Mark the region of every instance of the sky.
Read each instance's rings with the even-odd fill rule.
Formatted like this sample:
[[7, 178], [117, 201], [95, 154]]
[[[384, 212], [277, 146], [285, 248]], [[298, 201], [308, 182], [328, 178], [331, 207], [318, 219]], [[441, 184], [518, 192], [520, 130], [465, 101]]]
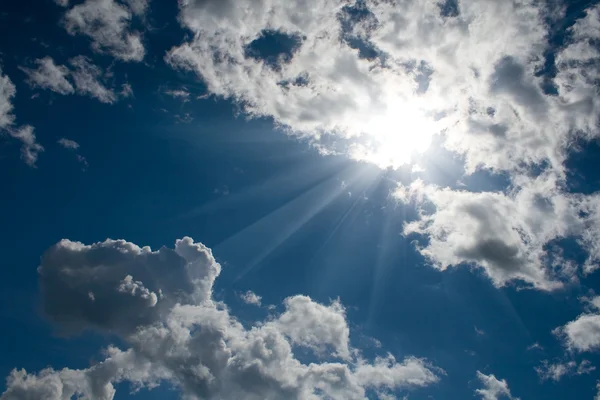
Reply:
[[22, 0], [0, 3], [0, 308], [0, 400], [253, 399], [600, 400], [600, 37], [599, 1], [531, 0]]

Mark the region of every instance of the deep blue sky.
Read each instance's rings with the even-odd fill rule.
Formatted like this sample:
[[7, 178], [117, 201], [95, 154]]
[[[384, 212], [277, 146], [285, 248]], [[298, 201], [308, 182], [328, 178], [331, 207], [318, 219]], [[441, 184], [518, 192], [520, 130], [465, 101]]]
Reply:
[[[579, 297], [599, 288], [597, 275], [582, 278], [581, 285], [554, 292], [494, 287], [484, 272], [466, 267], [441, 271], [432, 268], [408, 237], [401, 235], [404, 222], [418, 218], [415, 208], [398, 203], [390, 194], [399, 182], [408, 184], [417, 176], [409, 166], [393, 172], [341, 156], [322, 156], [305, 141], [288, 137], [267, 118], [250, 120], [239, 114], [239, 106], [218, 96], [184, 102], [163, 93], [184, 86], [196, 97], [207, 93], [206, 85], [191, 73], [174, 70], [163, 62], [163, 54], [190, 34], [178, 26], [176, 2], [152, 1], [147, 19], [153, 27], [145, 36], [146, 55], [143, 63], [115, 62], [111, 56], [91, 53], [87, 38], [68, 35], [58, 23], [64, 10], [49, 0], [20, 0], [0, 4], [0, 55], [3, 71], [18, 87], [14, 105], [18, 123], [34, 125], [38, 141], [46, 148], [32, 169], [19, 158], [19, 142], [7, 136], [0, 137], [2, 192], [0, 199], [0, 340], [0, 376], [7, 376], [15, 366], [33, 373], [47, 366], [83, 368], [101, 357], [99, 349], [121, 339], [92, 333], [66, 338], [60, 337], [42, 315], [36, 268], [44, 251], [63, 237], [87, 243], [120, 238], [157, 249], [187, 235], [209, 246], [224, 269], [215, 289], [215, 299], [224, 300], [244, 324], [263, 319], [268, 312], [248, 307], [237, 296], [248, 289], [262, 296], [264, 304], [279, 304], [288, 296], [302, 293], [323, 304], [338, 297], [346, 307], [355, 345], [368, 354], [378, 351], [367, 338], [377, 338], [385, 349], [400, 359], [408, 354], [426, 358], [447, 372], [438, 383], [411, 393], [409, 399], [469, 399], [480, 386], [474, 375], [477, 370], [506, 379], [514, 396], [523, 399], [593, 399], [598, 372], [542, 382], [534, 369], [542, 360], [571, 359], [551, 330], [575, 319], [583, 310]], [[83, 96], [65, 96], [29, 87], [21, 67], [50, 54], [59, 63], [79, 54], [89, 55], [100, 68], [112, 68], [116, 82], [129, 82], [136, 96], [108, 105]], [[505, 190], [508, 177], [483, 171], [463, 177], [462, 158], [445, 150], [436, 141], [422, 163], [424, 182], [457, 188], [459, 179], [473, 191]], [[593, 193], [600, 189], [599, 147], [587, 143], [568, 159], [569, 187], [573, 192]], [[590, 2], [576, 2], [551, 40], [560, 46], [565, 30]], [[89, 166], [82, 168], [74, 153], [57, 145], [57, 140], [64, 137], [76, 141]], [[178, 394], [163, 387], [150, 392], [142, 391], [131, 398], [176, 398]], [[598, 354], [573, 355], [574, 360], [588, 359], [594, 366], [600, 362]], [[576, 258], [586, 258], [574, 243], [562, 244]], [[130, 398], [126, 389], [117, 393], [116, 399]], [[188, 114], [193, 120], [183, 123], [175, 117]], [[526, 350], [537, 341], [544, 350]]]

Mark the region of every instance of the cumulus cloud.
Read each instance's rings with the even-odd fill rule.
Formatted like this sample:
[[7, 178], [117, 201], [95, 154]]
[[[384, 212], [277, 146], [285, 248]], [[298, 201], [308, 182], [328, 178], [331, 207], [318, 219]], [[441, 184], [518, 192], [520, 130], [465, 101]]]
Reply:
[[[212, 300], [212, 288], [221, 268], [208, 248], [187, 237], [176, 242], [174, 249], [163, 247], [156, 251], [121, 240], [110, 240], [90, 245], [64, 240], [47, 250], [38, 269], [45, 315], [65, 334], [91, 330], [119, 335], [129, 349], [123, 350], [112, 346], [106, 349], [104, 361], [82, 370], [48, 368], [32, 375], [23, 370], [13, 370], [7, 380], [7, 387], [0, 400], [39, 398], [60, 400], [74, 396], [108, 400], [114, 399], [116, 383], [127, 382], [135, 389], [152, 388], [166, 381], [189, 399], [275, 399], [284, 398], [313, 399], [365, 399], [367, 391], [386, 395], [395, 391], [413, 389], [436, 383], [444, 372], [421, 359], [410, 356], [399, 362], [389, 354], [369, 361], [349, 345], [349, 332], [343, 308], [337, 300], [329, 305], [318, 304], [306, 296], [294, 296], [285, 300], [283, 312], [251, 327], [245, 327], [231, 314], [225, 304]], [[293, 355], [295, 346], [314, 352], [314, 362], [304, 364]], [[326, 351], [330, 352], [333, 361], [322, 361]]]
[[92, 48], [99, 53], [106, 53], [123, 61], [141, 61], [145, 55], [145, 51], [140, 34], [130, 29], [131, 21], [134, 15], [144, 15], [148, 2], [143, 0], [130, 0], [126, 2], [129, 8], [112, 0], [88, 0], [74, 6], [64, 15], [64, 26], [71, 35], [81, 34], [90, 38]]
[[83, 56], [78, 56], [70, 60], [70, 63], [73, 68], [72, 75], [78, 94], [89, 96], [95, 98], [101, 102], [111, 104], [117, 101], [117, 97], [113, 90], [108, 88], [101, 82], [102, 76], [102, 72], [100, 68], [92, 63], [89, 59]]
[[[354, 5], [342, 0], [298, 0], [281, 3], [271, 0], [245, 1], [189, 1], [180, 3], [180, 22], [195, 33], [194, 38], [168, 52], [166, 60], [175, 67], [195, 71], [206, 83], [211, 93], [238, 101], [249, 116], [268, 116], [291, 131], [308, 138], [326, 152], [344, 152], [355, 158], [372, 161], [383, 166], [397, 165], [410, 159], [407, 147], [425, 148], [433, 134], [443, 133], [446, 148], [464, 155], [468, 172], [480, 167], [512, 171], [527, 165], [547, 163], [562, 172], [568, 142], [573, 135], [588, 138], [597, 136], [597, 111], [580, 105], [583, 82], [563, 84], [569, 73], [561, 64], [557, 78], [560, 96], [548, 96], [541, 89], [541, 81], [535, 72], [542, 66], [544, 52], [547, 48], [548, 28], [544, 21], [547, 15], [556, 11], [541, 3], [527, 0], [499, 2], [489, 0], [461, 1], [456, 16], [443, 15], [437, 2], [409, 0], [369, 1]], [[288, 44], [276, 54], [268, 54], [260, 42], [275, 35]], [[563, 52], [569, 53], [580, 39], [577, 34]], [[590, 24], [583, 24], [581, 37], [587, 38]], [[596, 101], [588, 90], [587, 100]]]
[[600, 349], [600, 297], [595, 297], [587, 301], [591, 310], [578, 316], [575, 320], [569, 322], [565, 325], [557, 328], [553, 331], [555, 335], [562, 339], [565, 346], [570, 350], [579, 352], [594, 351]]
[[240, 294], [240, 297], [246, 304], [250, 304], [254, 305], [259, 306], [261, 305], [262, 297], [249, 290], [249, 291], [246, 292], [242, 294]]
[[419, 247], [419, 251], [430, 260], [433, 266], [442, 270], [452, 266], [471, 265], [482, 268], [496, 286], [505, 286], [509, 281], [519, 280], [540, 289], [549, 290], [561, 287], [563, 282], [573, 279], [576, 275], [577, 269], [562, 259], [559, 253], [555, 253], [548, 244], [557, 239], [584, 234], [587, 219], [579, 214], [583, 207], [581, 197], [567, 194], [557, 189], [555, 178], [549, 175], [542, 175], [534, 180], [527, 180], [509, 192], [486, 192], [476, 193], [428, 185], [419, 180], [406, 187], [400, 185], [395, 194], [400, 201], [415, 203], [420, 211], [418, 220], [405, 224], [404, 235], [417, 234], [424, 235], [428, 240], [426, 245]]
[[512, 395], [505, 379], [499, 380], [492, 374], [488, 375], [484, 374], [477, 370], [477, 377], [484, 388], [474, 391], [484, 400], [498, 400], [502, 399], [519, 400], [518, 398], [512, 396]]
[[541, 366], [534, 368], [542, 381], [549, 380], [557, 382], [561, 379], [566, 376], [589, 374], [596, 369], [588, 360], [583, 360], [578, 364], [576, 361], [572, 360], [568, 362], [562, 362], [552, 363], [546, 360], [543, 360]]
[[51, 57], [45, 57], [35, 61], [38, 66], [37, 69], [21, 68], [28, 75], [28, 82], [30, 86], [38, 88], [50, 90], [63, 95], [74, 94], [74, 89], [71, 83], [68, 79], [70, 72], [67, 67], [60, 65], [56, 65]]

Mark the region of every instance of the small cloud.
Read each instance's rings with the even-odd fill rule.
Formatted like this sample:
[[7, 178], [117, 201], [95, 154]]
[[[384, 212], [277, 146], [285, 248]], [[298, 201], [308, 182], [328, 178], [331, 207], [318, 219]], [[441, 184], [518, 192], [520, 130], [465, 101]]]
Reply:
[[44, 151], [44, 147], [37, 143], [36, 138], [33, 127], [29, 125], [26, 125], [21, 127], [16, 130], [9, 130], [9, 134], [14, 138], [18, 139], [22, 143], [21, 150], [21, 157], [26, 164], [31, 167], [35, 167], [38, 158], [38, 154]]
[[485, 331], [482, 330], [477, 328], [478, 327], [474, 326], [474, 329], [477, 335], [480, 336], [481, 336], [485, 335]]
[[74, 94], [75, 90], [68, 78], [70, 74], [70, 72], [68, 68], [62, 65], [57, 65], [51, 57], [46, 57], [41, 59], [36, 59], [37, 68], [33, 69], [22, 67], [19, 68], [27, 75], [27, 82], [30, 87], [40, 89], [49, 90], [62, 95]]
[[182, 123], [186, 124], [192, 122], [194, 118], [189, 114], [191, 113], [186, 113], [182, 114], [176, 114], [174, 117], [177, 123]]
[[112, 89], [108, 89], [100, 80], [102, 76], [102, 72], [100, 68], [93, 64], [87, 57], [82, 56], [78, 56], [70, 60], [71, 65], [75, 68], [72, 74], [78, 94], [85, 95], [98, 99], [102, 103], [112, 104], [118, 99]]
[[528, 351], [537, 350], [542, 351], [545, 349], [538, 343], [536, 342], [534, 343], [528, 347], [527, 348]]
[[[79, 149], [80, 145], [76, 142], [72, 140], [64, 138], [60, 138], [57, 142], [59, 145], [66, 149], [71, 151], [75, 151]], [[85, 157], [79, 154], [76, 154], [76, 158], [78, 162], [82, 165], [82, 169], [85, 171], [87, 169], [89, 165]]]
[[262, 297], [257, 295], [253, 292], [249, 290], [246, 293], [240, 294], [240, 298], [247, 304], [255, 305], [260, 307], [261, 303]]
[[165, 94], [176, 99], [178, 99], [184, 102], [185, 102], [189, 101], [190, 95], [189, 91], [186, 90], [188, 89], [182, 88], [181, 89], [167, 90], [164, 91], [164, 95]]
[[543, 360], [541, 366], [535, 368], [535, 370], [542, 381], [549, 380], [557, 382], [561, 380], [565, 376], [582, 375], [590, 373], [596, 369], [589, 360], [584, 360], [579, 364], [574, 360], [562, 363], [558, 362], [553, 364], [546, 360]]
[[123, 85], [122, 83], [122, 88], [120, 94], [121, 97], [126, 98], [133, 97], [134, 95], [133, 89], [129, 83], [124, 83]]
[[63, 147], [70, 150], [75, 150], [79, 149], [80, 145], [76, 142], [72, 140], [64, 138], [62, 138], [58, 140], [57, 143]]

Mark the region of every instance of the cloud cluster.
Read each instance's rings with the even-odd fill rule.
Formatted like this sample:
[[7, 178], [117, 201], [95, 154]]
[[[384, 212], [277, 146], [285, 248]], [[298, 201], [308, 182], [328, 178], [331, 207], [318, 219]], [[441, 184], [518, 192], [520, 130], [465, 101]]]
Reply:
[[[38, 67], [34, 69], [24, 67], [20, 68], [26, 73], [28, 77], [27, 81], [31, 87], [48, 90], [64, 95], [77, 94], [94, 98], [103, 103], [111, 104], [117, 101], [120, 96], [114, 90], [106, 85], [103, 71], [88, 58], [84, 56], [78, 56], [68, 60], [71, 68], [61, 65], [57, 65], [51, 57], [48, 56], [41, 59], [34, 60]], [[129, 85], [125, 84], [123, 90], [120, 94], [121, 97], [128, 97], [132, 95], [132, 91]]]
[[[293, 132], [307, 137], [326, 152], [342, 151], [355, 158], [369, 160], [384, 166], [397, 165], [411, 158], [405, 147], [426, 148], [433, 134], [443, 133], [445, 147], [464, 156], [468, 172], [480, 167], [498, 170], [515, 170], [527, 165], [548, 163], [561, 172], [568, 144], [574, 137], [596, 138], [598, 115], [590, 85], [594, 77], [580, 62], [598, 56], [597, 49], [588, 44], [584, 53], [578, 49], [595, 34], [590, 31], [598, 12], [592, 12], [574, 28], [572, 43], [558, 53], [557, 96], [546, 95], [537, 73], [543, 66], [548, 34], [547, 19], [558, 11], [531, 0], [494, 1], [490, 0], [459, 1], [457, 15], [444, 15], [438, 2], [406, 0], [351, 2], [339, 0], [296, 0], [283, 3], [270, 0], [217, 1], [195, 0], [181, 3], [180, 22], [195, 33], [193, 39], [171, 50], [165, 59], [173, 66], [194, 71], [204, 80], [212, 93], [237, 101], [250, 116], [269, 116]], [[274, 35], [285, 37], [290, 44], [274, 56], [261, 53], [260, 40]]]
[[81, 34], [90, 38], [92, 49], [99, 53], [105, 53], [123, 61], [140, 61], [144, 58], [145, 52], [141, 34], [130, 29], [131, 22], [134, 16], [144, 16], [148, 4], [147, 0], [126, 0], [126, 6], [118, 3], [113, 0], [86, 0], [85, 2], [75, 5], [64, 14], [64, 25], [68, 33], [72, 35]]
[[[36, 374], [29, 374], [22, 370], [13, 370], [7, 380], [7, 388], [0, 400], [39, 398], [58, 400], [78, 396], [102, 400], [113, 400], [116, 383], [129, 382], [133, 389], [152, 388], [165, 382], [177, 388], [185, 399], [274, 399], [287, 398], [310, 399], [365, 399], [367, 392], [387, 393], [435, 384], [443, 372], [422, 359], [409, 357], [399, 362], [390, 354], [368, 361], [351, 346], [344, 308], [337, 300], [328, 305], [319, 304], [305, 296], [293, 296], [285, 300], [282, 312], [250, 327], [245, 327], [231, 314], [226, 305], [212, 299], [212, 287], [221, 270], [208, 248], [186, 237], [177, 241], [174, 249], [164, 247], [156, 251], [121, 240], [109, 240], [91, 245], [64, 240], [47, 250], [38, 269], [45, 313], [64, 335], [89, 330], [117, 334], [129, 347], [126, 351], [111, 346], [106, 349], [104, 361], [82, 370], [48, 368]], [[313, 353], [313, 363], [303, 363], [293, 353], [301, 349]]]

